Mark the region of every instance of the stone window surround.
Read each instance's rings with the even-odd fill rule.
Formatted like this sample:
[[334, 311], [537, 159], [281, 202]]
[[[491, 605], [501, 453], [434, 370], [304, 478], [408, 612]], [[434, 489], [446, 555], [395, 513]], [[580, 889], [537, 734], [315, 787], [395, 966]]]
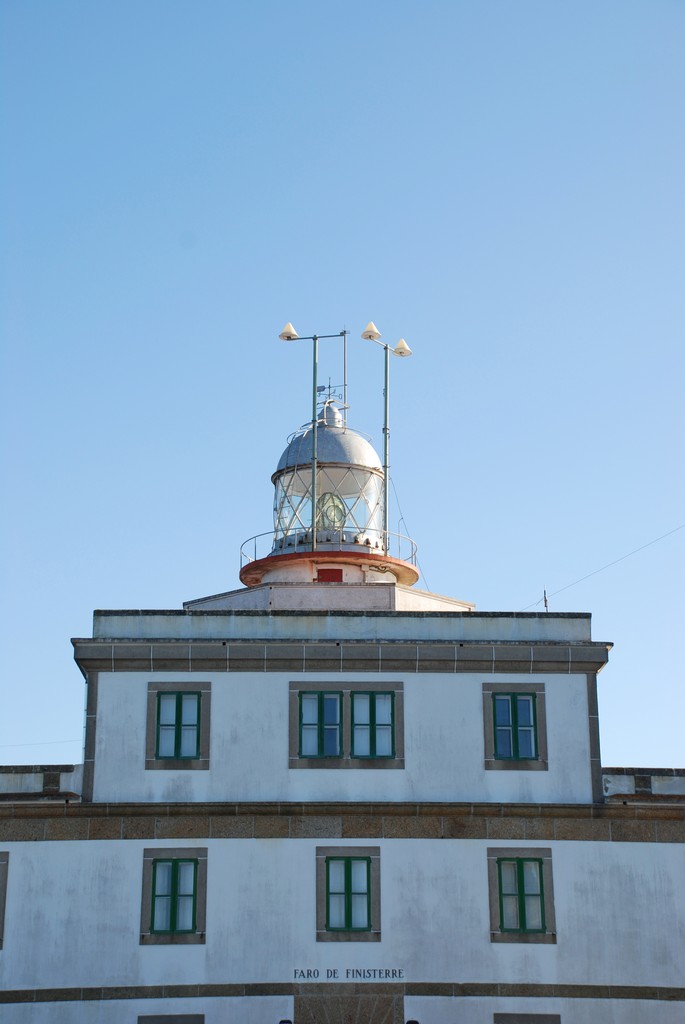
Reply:
[[[483, 684], [484, 768], [490, 770], [548, 771], [548, 756], [546, 718], [545, 684], [540, 682], [487, 682]], [[493, 694], [535, 694], [537, 758], [518, 758], [504, 759], [495, 757], [495, 746], [493, 704]]]
[[[207, 865], [207, 849], [202, 847], [189, 847], [181, 848], [157, 847], [144, 849], [141, 909], [140, 944], [149, 945], [202, 944], [206, 941]], [[188, 859], [197, 860], [196, 921], [196, 931], [192, 933], [151, 933], [151, 926], [153, 864], [155, 860]]]
[[[300, 769], [405, 769], [404, 747], [404, 693], [403, 682], [389, 682], [367, 681], [350, 683], [334, 681], [327, 683], [306, 680], [296, 682], [290, 681], [289, 690], [289, 768]], [[299, 698], [301, 692], [334, 692], [342, 694], [342, 741], [343, 757], [300, 757], [299, 752], [300, 705]], [[351, 757], [352, 740], [351, 733], [351, 693], [394, 693], [394, 757]]]
[[[488, 885], [490, 918], [490, 941], [500, 943], [536, 943], [553, 944], [557, 942], [552, 870], [552, 848], [528, 847], [487, 848]], [[504, 859], [537, 859], [542, 861], [542, 880], [545, 923], [545, 932], [505, 932], [500, 930], [500, 902], [498, 870], [497, 860]]]
[[0, 851], [0, 951], [3, 947], [4, 925], [8, 872], [9, 851]]
[[493, 1024], [561, 1024], [561, 1016], [558, 1014], [549, 1014], [527, 1013], [494, 1013]]
[[[316, 847], [316, 942], [381, 942], [380, 892], [380, 847], [344, 846], [336, 847]], [[367, 931], [326, 931], [326, 860], [333, 857], [370, 858], [371, 914], [371, 929]]]
[[[211, 682], [176, 682], [148, 681], [145, 765], [145, 770], [208, 770], [210, 766], [209, 758], [210, 740]], [[201, 695], [200, 706], [199, 739], [200, 749], [199, 758], [160, 758], [156, 756], [158, 695], [161, 693], [197, 693]]]

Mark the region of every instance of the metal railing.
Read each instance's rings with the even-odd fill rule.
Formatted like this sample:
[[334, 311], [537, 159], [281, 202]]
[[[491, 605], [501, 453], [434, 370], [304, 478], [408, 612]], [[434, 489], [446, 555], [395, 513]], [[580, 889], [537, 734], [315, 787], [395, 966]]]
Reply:
[[[352, 553], [360, 549], [372, 553], [385, 554], [413, 565], [417, 565], [417, 545], [411, 538], [389, 531], [387, 551], [385, 550], [382, 531], [318, 530], [316, 536], [316, 551], [320, 554], [333, 551], [344, 551]], [[244, 541], [240, 549], [240, 569], [252, 562], [274, 555], [312, 552], [312, 543], [311, 530], [302, 529], [283, 535], [271, 531], [253, 536]]]

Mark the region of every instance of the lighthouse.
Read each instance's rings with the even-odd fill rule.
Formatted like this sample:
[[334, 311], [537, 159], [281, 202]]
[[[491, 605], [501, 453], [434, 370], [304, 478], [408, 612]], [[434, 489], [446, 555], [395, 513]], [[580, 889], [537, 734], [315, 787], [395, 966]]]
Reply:
[[[420, 577], [416, 564], [416, 545], [408, 538], [390, 534], [384, 528], [384, 470], [378, 455], [367, 438], [345, 425], [342, 410], [332, 399], [326, 399], [317, 411], [317, 454], [315, 475], [312, 471], [312, 423], [293, 433], [271, 478], [274, 485], [273, 535], [267, 535], [271, 548], [264, 557], [250, 558], [249, 552], [259, 538], [251, 538], [244, 546], [240, 580], [248, 586], [271, 582], [310, 583], [399, 583], [412, 587]], [[394, 544], [400, 555], [390, 554]]]
[[[587, 1022], [681, 1024], [685, 1004], [680, 937], [685, 934], [682, 876], [685, 770], [601, 766], [597, 682], [612, 644], [592, 639], [590, 613], [478, 611], [470, 603], [420, 590], [416, 546], [388, 530], [389, 356], [408, 353], [385, 345], [383, 453], [352, 424], [345, 365], [346, 332], [341, 332], [344, 387], [318, 389], [317, 336], [313, 334], [312, 416], [282, 442], [274, 438], [274, 461], [264, 467], [273, 484], [273, 507], [255, 508], [255, 521], [269, 527], [242, 546], [239, 588], [185, 602], [181, 608], [96, 610], [91, 635], [73, 638], [74, 657], [87, 685], [84, 764], [0, 768], [0, 1000], [2, 1024], [90, 1024], [96, 1007], [98, 1024], [351, 1024], [565, 1024]], [[380, 344], [380, 333], [369, 323], [362, 336]], [[299, 340], [290, 323], [283, 340]]]
[[[274, 473], [274, 526], [270, 552], [257, 558], [257, 544], [263, 537], [250, 538], [241, 551], [241, 582], [251, 587], [265, 582], [396, 583], [411, 586], [420, 578], [416, 565], [416, 545], [409, 539], [388, 531], [389, 345], [383, 345], [386, 352], [384, 444], [383, 464], [367, 437], [347, 426], [347, 330], [334, 335], [312, 335], [302, 340], [289, 321], [279, 336], [284, 341], [310, 340], [313, 345], [312, 420], [291, 436]], [[328, 396], [320, 400], [318, 381], [318, 343], [321, 338], [343, 338], [343, 373], [342, 402], [332, 397], [330, 386]], [[370, 321], [361, 337], [379, 343], [382, 335]], [[403, 338], [393, 351], [403, 357], [412, 353]]]
[[[402, 338], [393, 348], [381, 342], [381, 334], [371, 321], [360, 337], [380, 344], [385, 353], [383, 452], [382, 459], [366, 434], [348, 425], [347, 332], [301, 338], [289, 322], [279, 338], [313, 342], [312, 417], [290, 435], [271, 477], [274, 488], [272, 529], [248, 538], [241, 546], [240, 581], [250, 593], [235, 591], [185, 603], [186, 608], [262, 607], [272, 608], [428, 610], [443, 607], [455, 611], [473, 611], [472, 603], [421, 591], [416, 586], [420, 576], [416, 543], [409, 537], [389, 530], [389, 355], [407, 357], [412, 351]], [[318, 343], [321, 338], [342, 339], [343, 383], [341, 391], [318, 386]]]

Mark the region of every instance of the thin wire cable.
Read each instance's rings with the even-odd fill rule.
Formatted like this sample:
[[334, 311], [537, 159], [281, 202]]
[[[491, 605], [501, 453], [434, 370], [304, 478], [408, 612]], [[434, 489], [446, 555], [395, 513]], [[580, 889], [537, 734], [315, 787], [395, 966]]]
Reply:
[[[401, 507], [396, 487], [393, 478], [390, 476], [390, 481], [400, 514], [400, 518], [399, 522], [405, 522], [405, 528], [409, 532]], [[427, 590], [430, 591], [429, 585], [418, 558], [418, 553], [416, 559], [416, 563]]]
[[[547, 598], [553, 597], [562, 592], [617, 564], [631, 556], [674, 534], [685, 527], [684, 523], [662, 535], [629, 552], [609, 563], [591, 572], [579, 579], [551, 593], [547, 593]], [[525, 607], [520, 611], [526, 611], [541, 604], [544, 599], [544, 595], [541, 599]]]

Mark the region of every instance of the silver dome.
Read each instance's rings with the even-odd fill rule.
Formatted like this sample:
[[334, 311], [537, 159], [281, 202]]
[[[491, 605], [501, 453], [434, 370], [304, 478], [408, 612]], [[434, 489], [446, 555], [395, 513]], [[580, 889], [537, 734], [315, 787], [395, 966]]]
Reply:
[[[352, 465], [377, 470], [382, 470], [381, 460], [371, 444], [363, 436], [348, 428], [333, 425], [319, 421], [317, 431], [317, 462]], [[272, 482], [284, 470], [311, 464], [312, 452], [311, 426], [295, 436], [287, 446], [280, 459], [276, 470], [272, 477]]]

